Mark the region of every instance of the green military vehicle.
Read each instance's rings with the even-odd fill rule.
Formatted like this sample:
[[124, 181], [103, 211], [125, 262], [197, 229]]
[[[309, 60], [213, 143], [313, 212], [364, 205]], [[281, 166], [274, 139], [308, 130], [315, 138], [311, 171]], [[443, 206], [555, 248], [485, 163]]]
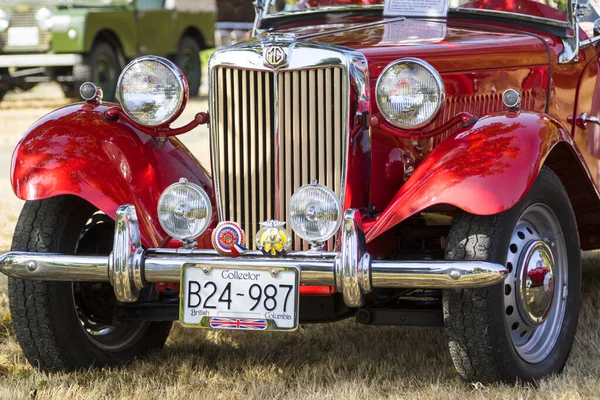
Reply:
[[75, 96], [81, 83], [85, 81], [92, 81], [103, 88], [105, 100], [114, 100], [117, 80], [121, 70], [129, 60], [144, 54], [153, 54], [170, 58], [182, 68], [188, 80], [191, 95], [197, 95], [200, 86], [201, 74], [199, 52], [204, 49], [214, 47], [214, 29], [215, 7], [214, 0], [0, 0], [0, 99], [12, 88], [30, 89], [38, 82], [50, 80], [58, 81], [67, 96]]

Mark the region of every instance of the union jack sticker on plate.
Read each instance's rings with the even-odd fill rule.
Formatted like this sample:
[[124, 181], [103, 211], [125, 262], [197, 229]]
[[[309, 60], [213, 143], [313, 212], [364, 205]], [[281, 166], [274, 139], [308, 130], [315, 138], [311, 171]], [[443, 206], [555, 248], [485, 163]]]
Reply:
[[262, 319], [250, 319], [242, 318], [244, 319], [224, 318], [219, 318], [215, 317], [210, 319], [210, 327], [217, 329], [229, 329], [252, 330], [265, 330], [267, 327], [267, 321]]

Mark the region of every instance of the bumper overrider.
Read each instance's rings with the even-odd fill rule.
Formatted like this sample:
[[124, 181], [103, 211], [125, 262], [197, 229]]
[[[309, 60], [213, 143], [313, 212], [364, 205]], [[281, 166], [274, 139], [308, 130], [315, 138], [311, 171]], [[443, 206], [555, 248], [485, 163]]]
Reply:
[[108, 256], [71, 255], [44, 253], [10, 252], [0, 256], [0, 271], [9, 277], [32, 280], [96, 282], [110, 282], [114, 289], [117, 299], [122, 302], [136, 302], [142, 288], [151, 283], [180, 283], [182, 267], [189, 265], [204, 268], [263, 268], [267, 267], [278, 268], [292, 267], [300, 270], [300, 284], [315, 286], [334, 286], [341, 292], [347, 307], [359, 307], [363, 305], [363, 296], [376, 288], [421, 288], [436, 289], [473, 288], [489, 286], [503, 281], [509, 271], [502, 265], [480, 261], [391, 261], [373, 260], [366, 249], [359, 210], [349, 209], [344, 213], [340, 252], [325, 252], [317, 251], [291, 252], [280, 258], [270, 258], [257, 251], [248, 251], [236, 258], [222, 256], [214, 250], [162, 249], [146, 249], [142, 247], [137, 216], [134, 205], [124, 205], [117, 210], [113, 252]]

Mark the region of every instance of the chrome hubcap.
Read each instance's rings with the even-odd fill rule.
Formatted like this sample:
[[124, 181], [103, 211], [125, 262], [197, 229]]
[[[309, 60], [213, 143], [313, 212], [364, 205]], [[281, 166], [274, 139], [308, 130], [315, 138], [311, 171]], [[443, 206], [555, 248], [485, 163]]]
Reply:
[[517, 277], [520, 281], [519, 286], [519, 296], [517, 300], [519, 304], [519, 309], [524, 319], [533, 326], [539, 325], [546, 320], [552, 305], [554, 294], [554, 260], [551, 250], [545, 242], [539, 240], [529, 242], [522, 256], [525, 259], [519, 264], [521, 271]]
[[505, 282], [505, 313], [507, 326], [513, 344], [521, 358], [530, 363], [539, 363], [547, 357], [555, 346], [564, 318], [566, 306], [566, 292], [568, 274], [566, 246], [560, 225], [554, 213], [545, 205], [535, 204], [524, 211], [517, 223], [512, 235], [506, 264], [509, 274]]

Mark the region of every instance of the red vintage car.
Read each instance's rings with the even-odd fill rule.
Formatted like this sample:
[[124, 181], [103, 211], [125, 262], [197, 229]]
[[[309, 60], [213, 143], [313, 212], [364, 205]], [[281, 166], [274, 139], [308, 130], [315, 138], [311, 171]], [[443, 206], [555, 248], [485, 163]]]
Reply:
[[[216, 51], [209, 60], [210, 110], [200, 110], [193, 122], [176, 129], [170, 127], [187, 103], [187, 80], [169, 60], [148, 56], [133, 61], [121, 73], [118, 88], [119, 105], [101, 103], [101, 89], [87, 83], [80, 88], [85, 102], [64, 107], [43, 117], [28, 130], [13, 154], [12, 181], [15, 194], [26, 202], [16, 229], [12, 251], [0, 257], [0, 270], [9, 276], [10, 305], [17, 337], [30, 364], [43, 370], [67, 370], [117, 364], [164, 345], [173, 320], [192, 328], [293, 331], [301, 324], [353, 318], [360, 324], [444, 326], [457, 371], [468, 381], [533, 381], [561, 371], [569, 355], [577, 327], [581, 282], [580, 251], [600, 248], [600, 197], [597, 183], [600, 129], [599, 31], [596, 10], [576, 1], [558, 2], [491, 0], [439, 2], [442, 10], [434, 14], [416, 0], [405, 13], [406, 2], [312, 1], [289, 4], [258, 1], [253, 39]], [[209, 122], [211, 165], [202, 166], [175, 136]]]

